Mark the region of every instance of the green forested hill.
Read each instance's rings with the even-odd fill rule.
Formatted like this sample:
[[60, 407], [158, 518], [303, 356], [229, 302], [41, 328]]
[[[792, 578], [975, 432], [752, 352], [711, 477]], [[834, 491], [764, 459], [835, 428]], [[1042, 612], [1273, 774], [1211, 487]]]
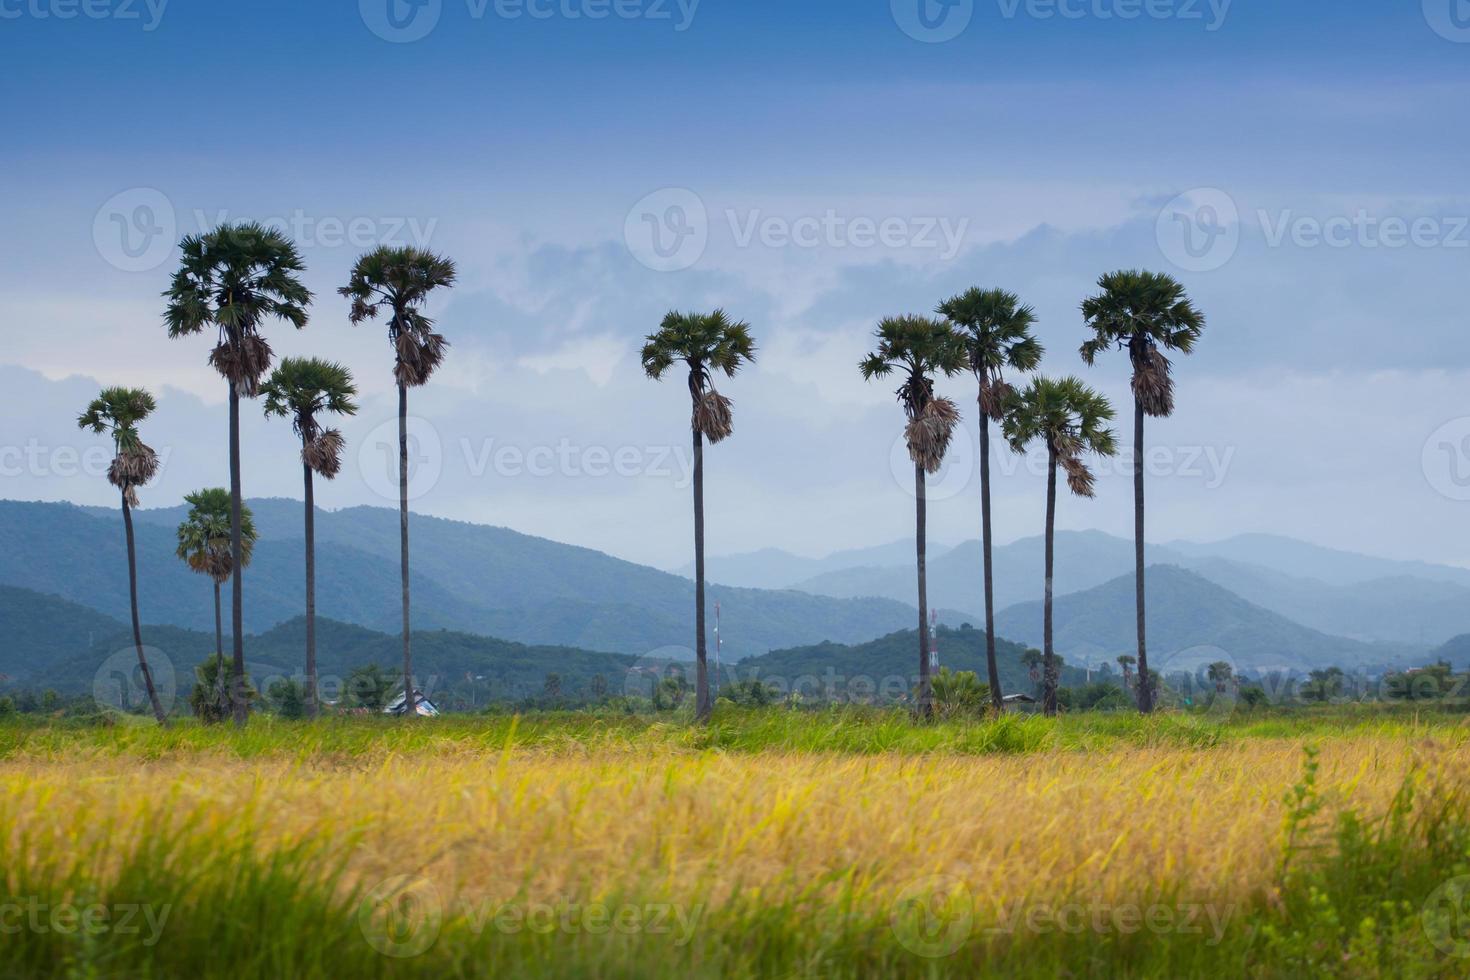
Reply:
[[[448, 629], [521, 641], [638, 654], [669, 646], [691, 646], [693, 583], [684, 578], [589, 550], [493, 527], [416, 516], [412, 518], [414, 621], [416, 629]], [[125, 555], [120, 514], [105, 509], [0, 500], [0, 583], [58, 595], [120, 620], [128, 616]], [[394, 510], [366, 507], [318, 514], [318, 610], [320, 615], [382, 631], [395, 630], [399, 617], [398, 518]], [[905, 604], [888, 599], [836, 599], [802, 593], [712, 586], [708, 601], [722, 603], [728, 653], [735, 658], [797, 643], [865, 640], [907, 625], [916, 614]], [[246, 576], [246, 631], [259, 633], [303, 613], [301, 506], [291, 501], [250, 501], [262, 538]], [[192, 573], [174, 556], [175, 533], [183, 508], [137, 511], [141, 611], [145, 621], [208, 631], [214, 626], [210, 581]]]

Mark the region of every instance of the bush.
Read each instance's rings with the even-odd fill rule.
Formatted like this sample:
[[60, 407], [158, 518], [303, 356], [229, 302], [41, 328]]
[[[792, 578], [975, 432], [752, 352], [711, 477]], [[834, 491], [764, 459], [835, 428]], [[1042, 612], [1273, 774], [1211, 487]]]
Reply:
[[231, 717], [232, 689], [239, 689], [239, 695], [249, 701], [254, 701], [258, 696], [250, 682], [248, 674], [236, 681], [233, 676], [233, 662], [222, 654], [213, 654], [202, 663], [195, 667], [195, 684], [189, 695], [190, 709], [204, 724], [216, 724]]

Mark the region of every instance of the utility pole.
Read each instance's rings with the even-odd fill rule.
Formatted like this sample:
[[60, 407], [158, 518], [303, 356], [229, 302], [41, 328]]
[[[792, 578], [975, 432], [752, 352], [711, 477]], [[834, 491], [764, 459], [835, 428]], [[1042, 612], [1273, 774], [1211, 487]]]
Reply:
[[937, 639], [937, 610], [930, 609], [930, 650], [929, 657], [931, 674], [937, 674], [939, 666], [939, 657]]

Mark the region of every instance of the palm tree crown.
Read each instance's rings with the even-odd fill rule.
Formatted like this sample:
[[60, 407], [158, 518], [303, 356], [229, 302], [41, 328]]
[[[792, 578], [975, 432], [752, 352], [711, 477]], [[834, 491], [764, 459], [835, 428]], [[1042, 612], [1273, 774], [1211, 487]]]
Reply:
[[78, 418], [78, 427], [99, 434], [110, 432], [115, 446], [115, 454], [108, 471], [109, 482], [123, 492], [131, 506], [137, 506], [136, 488], [145, 485], [156, 475], [159, 462], [154, 450], [142, 442], [137, 426], [157, 408], [155, 398], [146, 390], [112, 386], [101, 391]]
[[1170, 361], [1162, 350], [1176, 350], [1188, 355], [1204, 329], [1205, 318], [1188, 299], [1181, 284], [1168, 274], [1128, 269], [1103, 275], [1097, 284], [1103, 292], [1082, 302], [1082, 314], [1095, 335], [1081, 345], [1080, 354], [1087, 365], [1093, 365], [1097, 355], [1114, 346], [1128, 350], [1133, 369], [1132, 388], [1139, 406], [1148, 415], [1158, 417], [1173, 414], [1173, 386]]
[[209, 361], [244, 397], [253, 397], [271, 362], [272, 350], [258, 329], [269, 317], [287, 321], [299, 329], [306, 325], [311, 294], [297, 276], [305, 268], [295, 245], [280, 232], [253, 222], [224, 226], [200, 236], [187, 236], [181, 243], [182, 261], [165, 296], [170, 300], [164, 316], [170, 337], [194, 334], [213, 323], [219, 330], [218, 342]]
[[1016, 294], [1000, 289], [980, 289], [976, 287], [941, 303], [936, 312], [952, 323], [962, 337], [970, 367], [980, 384], [980, 409], [990, 420], [1001, 421], [1010, 388], [1003, 377], [1006, 368], [1021, 372], [1033, 372], [1039, 365], [1045, 349], [1030, 333], [1036, 319], [1033, 308], [1022, 304]]
[[[185, 495], [184, 500], [190, 507], [185, 519], [178, 527], [177, 536], [178, 541], [177, 554], [194, 571], [208, 576], [217, 583], [227, 582], [233, 570], [230, 542], [231, 521], [230, 516], [231, 501], [229, 491], [223, 488], [208, 488]], [[250, 509], [242, 506], [242, 565], [248, 565], [258, 536]]]
[[649, 378], [659, 380], [677, 362], [683, 361], [689, 368], [688, 384], [693, 405], [692, 426], [712, 443], [717, 443], [731, 434], [733, 424], [730, 400], [713, 388], [713, 374], [719, 371], [732, 378], [743, 364], [754, 362], [755, 348], [748, 323], [732, 321], [722, 309], [709, 314], [670, 312], [663, 319], [658, 332], [647, 336], [641, 352], [642, 367]]
[[1114, 411], [1107, 399], [1075, 377], [1056, 379], [1037, 377], [1025, 389], [1016, 394], [1006, 415], [1005, 434], [1013, 449], [1020, 453], [1035, 439], [1042, 439], [1067, 474], [1068, 485], [1074, 494], [1086, 497], [1094, 497], [1094, 477], [1083, 460], [1083, 455], [1090, 452], [1100, 456], [1113, 456], [1116, 452], [1115, 435], [1105, 424], [1114, 417]]
[[938, 472], [960, 414], [952, 400], [934, 395], [934, 374], [952, 376], [963, 370], [967, 362], [964, 340], [946, 322], [923, 316], [905, 315], [883, 319], [876, 330], [877, 348], [859, 364], [864, 379], [887, 376], [896, 371], [901, 371], [905, 379], [895, 393], [909, 420], [906, 436], [910, 457], [928, 473]]
[[411, 387], [424, 385], [445, 357], [448, 341], [433, 329], [433, 321], [422, 313], [422, 306], [434, 289], [453, 285], [457, 274], [454, 261], [420, 248], [383, 246], [360, 257], [352, 270], [348, 284], [337, 291], [352, 301], [349, 319], [355, 325], [377, 317], [385, 308], [389, 314], [389, 339], [395, 350], [395, 376], [399, 383]]
[[267, 417], [290, 417], [294, 429], [303, 441], [302, 460], [311, 470], [328, 479], [334, 478], [340, 470], [344, 440], [339, 430], [322, 429], [317, 417], [319, 413], [328, 412], [343, 415], [355, 415], [358, 407], [354, 400], [357, 390], [350, 372], [342, 365], [313, 358], [285, 358], [259, 390], [265, 399], [264, 411]]

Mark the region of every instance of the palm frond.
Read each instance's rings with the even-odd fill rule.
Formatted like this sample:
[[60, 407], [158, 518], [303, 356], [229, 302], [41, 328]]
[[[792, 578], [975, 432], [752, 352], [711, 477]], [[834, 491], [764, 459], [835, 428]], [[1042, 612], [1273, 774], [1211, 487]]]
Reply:
[[953, 401], [943, 396], [929, 400], [918, 416], [909, 421], [905, 429], [905, 436], [910, 458], [930, 474], [937, 472], [941, 466], [960, 418], [959, 410]]
[[712, 444], [718, 443], [733, 433], [732, 401], [715, 390], [711, 388], [700, 396], [694, 407], [692, 421], [693, 429], [699, 432]]

